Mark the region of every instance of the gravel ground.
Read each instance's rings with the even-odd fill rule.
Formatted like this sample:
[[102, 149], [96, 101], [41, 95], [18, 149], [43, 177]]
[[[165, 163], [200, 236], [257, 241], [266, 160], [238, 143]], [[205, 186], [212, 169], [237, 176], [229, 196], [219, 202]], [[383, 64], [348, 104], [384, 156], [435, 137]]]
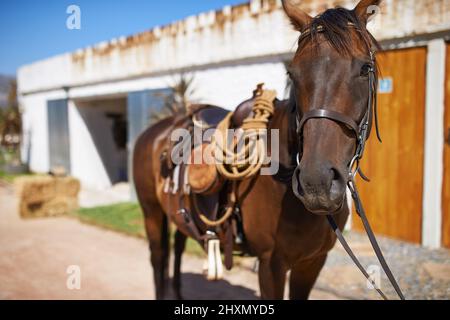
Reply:
[[[450, 299], [450, 251], [444, 249], [432, 250], [419, 246], [378, 236], [378, 240], [386, 259], [404, 294], [407, 299]], [[360, 280], [362, 275], [358, 278], [349, 277], [349, 268], [356, 268], [341, 246], [337, 245], [329, 256], [325, 267], [315, 287], [330, 292], [352, 299], [376, 298], [377, 293], [372, 290], [368, 290], [365, 282]], [[345, 234], [364, 266], [379, 265], [376, 257], [372, 252], [370, 244], [366, 236], [356, 232], [350, 232]], [[389, 297], [396, 298], [396, 293], [381, 270], [381, 288]]]

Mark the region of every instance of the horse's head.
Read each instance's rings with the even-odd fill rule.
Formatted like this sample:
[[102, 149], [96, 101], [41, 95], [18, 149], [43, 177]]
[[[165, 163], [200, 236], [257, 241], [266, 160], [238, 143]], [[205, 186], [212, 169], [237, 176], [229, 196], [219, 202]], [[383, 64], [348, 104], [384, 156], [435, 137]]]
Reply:
[[294, 27], [301, 33], [297, 52], [289, 67], [289, 74], [293, 83], [291, 97], [296, 102], [299, 163], [293, 178], [294, 191], [309, 211], [318, 214], [327, 214], [339, 211], [345, 200], [345, 191], [354, 159], [361, 141], [365, 141], [371, 126], [372, 110], [372, 102], [376, 87], [376, 66], [372, 49], [378, 45], [366, 29], [366, 23], [380, 0], [362, 0], [353, 11], [340, 8], [328, 10], [314, 18], [305, 13], [291, 0], [283, 0], [283, 6]]

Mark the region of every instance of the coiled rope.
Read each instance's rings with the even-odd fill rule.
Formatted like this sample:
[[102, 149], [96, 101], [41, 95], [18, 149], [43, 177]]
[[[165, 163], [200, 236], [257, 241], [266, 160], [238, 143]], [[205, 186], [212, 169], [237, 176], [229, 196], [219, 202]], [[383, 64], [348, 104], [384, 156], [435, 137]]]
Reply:
[[199, 214], [200, 219], [207, 225], [211, 227], [217, 227], [226, 221], [232, 214], [236, 204], [237, 198], [237, 182], [254, 177], [259, 171], [263, 165], [266, 158], [267, 153], [265, 141], [261, 135], [262, 130], [268, 130], [268, 123], [270, 118], [274, 112], [274, 101], [276, 97], [276, 91], [262, 89], [257, 91], [255, 101], [252, 110], [252, 117], [245, 119], [238, 135], [233, 135], [232, 140], [228, 139], [233, 113], [231, 112], [219, 123], [212, 141], [215, 144], [214, 149], [214, 155], [216, 162], [216, 167], [220, 175], [233, 182], [232, 190], [229, 196], [229, 201], [227, 209], [224, 215], [215, 221], [209, 219], [203, 214]]
[[262, 90], [256, 97], [252, 111], [254, 116], [244, 120], [242, 127], [237, 130], [238, 134], [229, 139], [229, 131], [231, 124], [231, 119], [234, 113], [229, 113], [225, 119], [217, 126], [217, 134], [214, 139], [215, 149], [216, 168], [223, 177], [230, 180], [242, 180], [250, 178], [257, 174], [263, 165], [266, 158], [266, 147], [265, 142], [261, 135], [261, 131], [267, 129], [269, 118], [273, 115], [274, 111], [273, 101], [276, 99], [276, 91], [268, 90]]

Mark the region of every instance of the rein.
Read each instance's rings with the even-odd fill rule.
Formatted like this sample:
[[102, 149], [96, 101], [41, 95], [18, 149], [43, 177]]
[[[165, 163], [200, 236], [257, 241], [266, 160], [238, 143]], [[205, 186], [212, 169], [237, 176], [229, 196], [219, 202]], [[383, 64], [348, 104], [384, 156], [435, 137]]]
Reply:
[[[370, 46], [366, 39], [365, 43], [368, 48], [370, 56], [369, 82], [368, 103], [365, 115], [359, 125], [350, 117], [344, 114], [330, 110], [324, 109], [316, 109], [306, 112], [300, 120], [297, 112], [297, 133], [301, 140], [303, 128], [307, 121], [311, 119], [328, 119], [348, 127], [355, 135], [357, 142], [356, 151], [349, 165], [349, 173], [347, 181], [347, 186], [351, 193], [354, 204], [357, 213], [361, 219], [370, 242], [379, 262], [393, 287], [401, 300], [405, 298], [386, 261], [377, 241], [366, 215], [363, 205], [356, 186], [355, 178], [358, 173], [364, 180], [369, 181], [360, 169], [360, 162], [364, 153], [366, 142], [369, 136], [373, 117], [374, 115], [377, 136], [381, 143], [379, 131], [377, 111], [376, 87], [376, 64], [375, 55]], [[342, 246], [358, 268], [381, 296], [383, 299], [388, 300], [387, 296], [376, 285], [353, 252], [345, 238], [339, 229], [333, 216], [329, 213], [327, 220]], [[299, 198], [299, 166], [296, 167], [292, 181], [294, 194]], [[311, 29], [306, 29], [299, 38], [299, 43], [306, 38], [306, 36], [311, 34]], [[323, 32], [324, 28], [318, 25], [316, 32]], [[299, 165], [301, 156], [300, 151], [296, 158]], [[352, 23], [348, 23], [348, 26], [360, 30]]]

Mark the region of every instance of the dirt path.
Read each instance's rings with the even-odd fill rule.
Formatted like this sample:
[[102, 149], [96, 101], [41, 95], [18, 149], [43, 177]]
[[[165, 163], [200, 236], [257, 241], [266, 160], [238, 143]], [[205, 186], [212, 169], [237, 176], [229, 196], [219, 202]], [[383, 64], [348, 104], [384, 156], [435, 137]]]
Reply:
[[[151, 270], [148, 259], [149, 255], [145, 241], [83, 224], [74, 219], [66, 218], [53, 218], [26, 220], [21, 220], [16, 211], [17, 203], [11, 188], [0, 187], [0, 299], [154, 299], [154, 294]], [[226, 275], [225, 280], [215, 283], [207, 282], [200, 273], [203, 263], [201, 259], [186, 255], [183, 262], [183, 274], [184, 296], [194, 299], [257, 299], [257, 274], [243, 268], [235, 269]], [[81, 290], [69, 290], [66, 285], [68, 275], [67, 268], [72, 265], [79, 266], [81, 271]], [[315, 297], [328, 298], [327, 293]]]
[[[11, 188], [0, 185], [0, 299], [154, 299], [154, 294], [152, 277], [147, 246], [145, 241], [83, 224], [74, 219], [66, 218], [55, 218], [24, 220], [20, 219], [16, 211], [17, 203]], [[240, 267], [226, 273], [225, 280], [215, 283], [207, 282], [201, 274], [203, 259], [185, 255], [183, 262], [183, 293], [186, 298], [195, 299], [256, 299], [258, 295], [257, 275], [248, 268]], [[311, 299], [377, 298], [373, 291], [366, 288], [364, 280], [338, 246], [331, 255], [312, 294]], [[72, 265], [79, 266], [81, 271], [81, 290], [69, 290], [66, 284], [68, 276], [67, 268]], [[354, 242], [357, 252], [371, 260], [365, 243]], [[447, 275], [450, 264], [441, 264], [441, 275]], [[437, 297], [448, 296], [448, 286], [438, 291]], [[449, 257], [445, 251], [444, 260]], [[402, 270], [400, 265], [395, 271]], [[432, 282], [424, 278], [427, 284]], [[404, 256], [404, 249], [400, 254]], [[442, 278], [438, 282], [442, 285]]]

